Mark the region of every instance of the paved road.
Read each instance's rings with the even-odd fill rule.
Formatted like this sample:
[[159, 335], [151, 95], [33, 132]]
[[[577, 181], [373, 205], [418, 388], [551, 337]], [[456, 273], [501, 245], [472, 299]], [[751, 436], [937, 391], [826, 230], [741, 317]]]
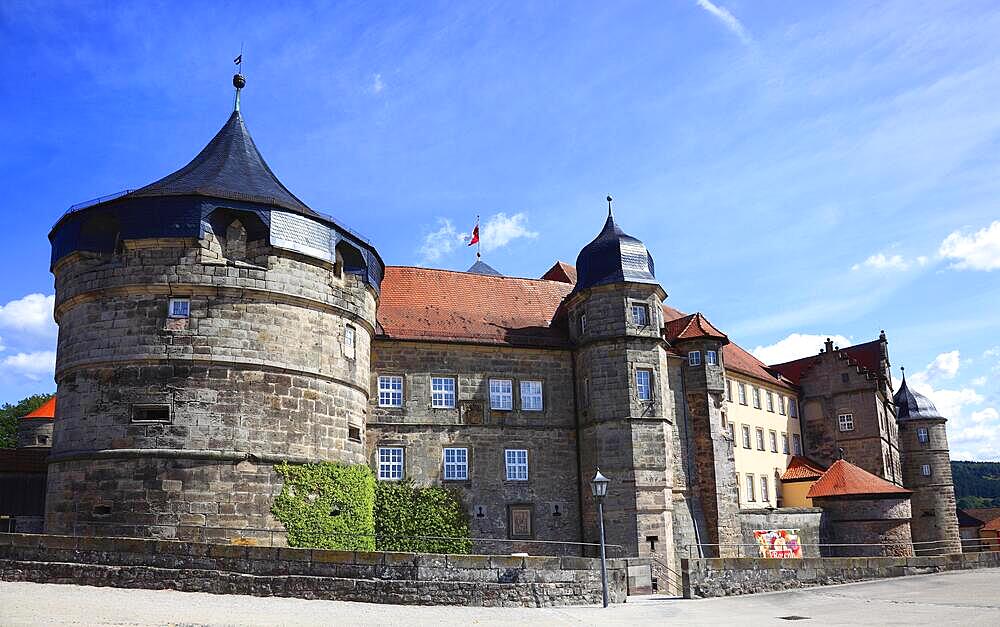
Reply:
[[[1000, 569], [955, 572], [741, 597], [686, 601], [652, 596], [612, 608], [588, 607], [530, 609], [392, 606], [361, 603], [236, 596], [23, 583], [0, 583], [0, 625], [402, 625], [509, 625], [513, 623], [630, 625], [641, 624], [716, 624], [728, 621], [746, 625], [855, 625], [859, 624], [898, 625], [1000, 625]], [[790, 616], [803, 616], [806, 620], [782, 620]]]

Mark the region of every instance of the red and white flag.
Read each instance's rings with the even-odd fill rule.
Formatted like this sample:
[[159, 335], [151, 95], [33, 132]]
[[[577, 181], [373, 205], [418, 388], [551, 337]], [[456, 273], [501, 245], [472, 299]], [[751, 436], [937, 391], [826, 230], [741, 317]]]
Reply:
[[469, 247], [479, 242], [479, 226], [478, 220], [472, 232], [471, 238], [468, 244]]

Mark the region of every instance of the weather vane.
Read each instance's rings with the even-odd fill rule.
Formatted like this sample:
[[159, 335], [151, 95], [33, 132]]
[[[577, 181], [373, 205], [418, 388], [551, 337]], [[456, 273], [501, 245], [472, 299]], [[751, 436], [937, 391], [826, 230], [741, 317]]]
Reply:
[[241, 90], [246, 84], [245, 78], [242, 73], [242, 66], [243, 46], [241, 42], [241, 50], [239, 55], [234, 59], [234, 63], [237, 67], [237, 71], [233, 78], [233, 85], [236, 90], [234, 106], [234, 111], [239, 111], [240, 99], [240, 94]]

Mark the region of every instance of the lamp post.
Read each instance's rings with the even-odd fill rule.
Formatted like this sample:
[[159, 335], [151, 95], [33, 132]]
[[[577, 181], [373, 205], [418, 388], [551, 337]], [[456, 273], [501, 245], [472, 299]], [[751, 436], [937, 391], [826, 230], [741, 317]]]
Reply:
[[601, 575], [602, 585], [602, 589], [603, 607], [608, 607], [609, 603], [608, 586], [606, 564], [605, 537], [603, 515], [603, 502], [604, 498], [607, 494], [609, 479], [602, 475], [598, 467], [595, 477], [591, 480], [591, 487], [592, 493], [597, 502], [600, 542]]

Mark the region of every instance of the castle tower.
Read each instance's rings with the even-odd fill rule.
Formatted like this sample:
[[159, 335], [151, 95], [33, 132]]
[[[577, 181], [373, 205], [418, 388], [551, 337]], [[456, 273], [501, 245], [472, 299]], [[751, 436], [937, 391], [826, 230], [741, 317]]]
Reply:
[[901, 386], [894, 396], [899, 434], [899, 441], [903, 480], [905, 487], [913, 491], [911, 531], [917, 555], [961, 553], [961, 547], [956, 508], [956, 501], [944, 418], [929, 399], [909, 388], [904, 377]]
[[383, 264], [374, 248], [338, 223], [312, 210], [280, 183], [259, 153], [239, 112], [239, 91], [245, 80], [236, 75], [237, 105], [222, 129], [192, 161], [175, 173], [140, 189], [71, 208], [50, 231], [59, 333], [55, 376], [59, 406], [48, 476], [46, 531], [56, 533], [222, 539], [236, 534], [235, 529], [281, 529], [269, 512], [281, 480], [272, 467], [281, 462], [339, 461], [364, 464], [365, 412], [368, 398], [370, 345]]
[[621, 231], [610, 212], [610, 196], [608, 217], [601, 233], [580, 252], [577, 261], [577, 285], [564, 302], [576, 351], [574, 356], [578, 394], [578, 424], [584, 536], [587, 542], [597, 542], [596, 506], [589, 492], [589, 483], [597, 467], [612, 480], [604, 508], [608, 544], [624, 545], [626, 555], [656, 555], [668, 563], [673, 563], [671, 427], [674, 420], [675, 392], [680, 387], [678, 366], [668, 359], [662, 334], [662, 301], [667, 296], [654, 277], [653, 259], [641, 242]]
[[53, 396], [35, 410], [22, 417], [18, 421], [16, 429], [16, 442], [17, 448], [46, 448], [51, 447], [54, 420], [56, 408], [56, 397]]

